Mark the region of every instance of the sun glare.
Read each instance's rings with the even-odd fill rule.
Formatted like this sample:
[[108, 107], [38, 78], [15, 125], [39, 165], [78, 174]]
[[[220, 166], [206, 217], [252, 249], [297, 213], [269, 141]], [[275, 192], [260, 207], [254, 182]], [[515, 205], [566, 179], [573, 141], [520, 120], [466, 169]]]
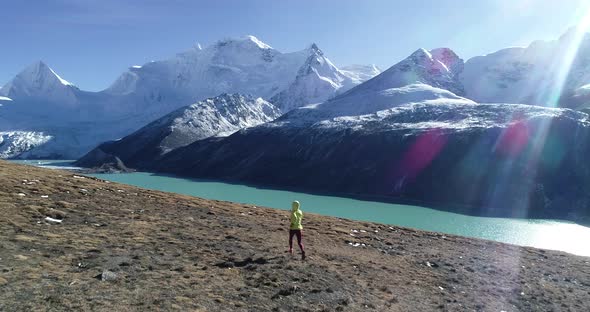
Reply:
[[553, 64], [560, 70], [555, 71], [557, 74], [556, 80], [551, 89], [551, 93], [545, 106], [553, 107], [557, 107], [565, 86], [573, 64], [577, 56], [581, 44], [590, 29], [590, 6], [585, 5], [579, 8], [585, 12], [579, 24], [564, 36], [569, 36], [569, 38], [563, 38], [568, 41], [568, 47], [565, 51], [563, 57], [559, 59], [558, 63]]

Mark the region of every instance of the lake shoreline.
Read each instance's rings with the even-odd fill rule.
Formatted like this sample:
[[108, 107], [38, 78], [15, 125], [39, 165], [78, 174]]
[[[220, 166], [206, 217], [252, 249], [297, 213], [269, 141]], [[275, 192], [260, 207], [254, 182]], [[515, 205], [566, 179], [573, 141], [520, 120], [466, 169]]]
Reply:
[[[504, 214], [493, 213], [502, 210], [491, 207], [485, 207], [485, 210], [492, 213], [483, 214], [472, 213], [476, 210], [482, 211], [484, 207], [454, 203], [448, 203], [442, 204], [437, 202], [420, 200], [400, 197], [388, 196], [321, 191], [299, 187], [256, 183], [252, 183], [229, 179], [216, 179], [198, 178], [165, 172], [135, 170], [125, 171], [120, 171], [110, 168], [106, 169], [96, 168], [79, 168], [77, 169], [66, 169], [70, 171], [88, 175], [101, 174], [126, 174], [135, 172], [182, 179], [198, 182], [217, 182], [250, 187], [267, 190], [296, 192], [320, 196], [338, 197], [378, 203], [396, 204], [416, 206], [475, 217], [498, 218], [510, 219], [560, 221], [571, 222], [586, 227], [590, 227], [590, 217], [583, 216], [566, 218], [556, 215], [550, 218], [541, 216], [531, 216], [525, 217], [517, 215], [508, 216]], [[40, 161], [56, 161], [54, 160], [45, 160], [41, 159]], [[69, 162], [72, 160], [64, 160], [64, 162]]]
[[[135, 172], [182, 179], [198, 182], [217, 182], [235, 185], [246, 186], [264, 190], [285, 191], [321, 196], [338, 197], [378, 203], [397, 204], [403, 205], [418, 206], [431, 209], [476, 217], [497, 218], [532, 220], [552, 220], [570, 222], [583, 226], [590, 227], [590, 217], [568, 218], [563, 218], [558, 215], [551, 218], [545, 218], [541, 216], [534, 216], [524, 217], [515, 215], [509, 216], [502, 214], [496, 214], [492, 213], [484, 214], [478, 214], [471, 211], [484, 209], [483, 207], [473, 206], [454, 203], [442, 204], [437, 202], [425, 201], [400, 197], [372, 195], [368, 194], [359, 194], [321, 191], [298, 187], [265, 184], [249, 183], [237, 180], [225, 179], [217, 179], [197, 178], [164, 172], [143, 171], [139, 170], [133, 172]], [[75, 170], [82, 174], [101, 174], [101, 172], [91, 169], [86, 168], [81, 170]], [[486, 207], [488, 212], [500, 211], [491, 207]], [[118, 174], [126, 174], [131, 172], [115, 172]]]
[[[93, 174], [89, 176], [143, 188], [204, 198], [256, 205], [278, 209], [289, 209], [288, 203], [293, 200], [302, 200], [307, 211], [322, 215], [355, 220], [362, 222], [378, 222], [420, 230], [437, 232], [489, 240], [516, 245], [563, 251], [582, 256], [590, 256], [590, 250], [574, 242], [581, 240], [590, 240], [590, 228], [568, 221], [545, 219], [519, 218], [501, 218], [474, 216], [457, 213], [451, 209], [434, 209], [423, 206], [407, 205], [377, 201], [365, 201], [361, 198], [325, 196], [309, 193], [296, 193], [289, 190], [250, 186], [239, 183], [226, 183], [221, 181], [180, 177], [176, 175], [145, 172], [130, 172], [119, 174], [109, 170], [108, 173]], [[55, 165], [69, 167], [69, 162], [57, 161], [41, 161], [40, 165], [47, 165], [55, 170]], [[81, 175], [89, 172], [76, 170]]]

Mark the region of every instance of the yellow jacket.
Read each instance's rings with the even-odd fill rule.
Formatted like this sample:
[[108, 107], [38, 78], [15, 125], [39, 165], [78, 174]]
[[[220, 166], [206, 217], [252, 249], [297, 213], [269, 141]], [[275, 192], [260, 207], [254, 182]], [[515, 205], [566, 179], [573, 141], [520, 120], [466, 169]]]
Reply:
[[292, 209], [290, 219], [290, 229], [293, 230], [299, 230], [303, 229], [302, 222], [303, 217], [303, 213], [300, 209], [300, 204], [297, 200], [292, 203]]

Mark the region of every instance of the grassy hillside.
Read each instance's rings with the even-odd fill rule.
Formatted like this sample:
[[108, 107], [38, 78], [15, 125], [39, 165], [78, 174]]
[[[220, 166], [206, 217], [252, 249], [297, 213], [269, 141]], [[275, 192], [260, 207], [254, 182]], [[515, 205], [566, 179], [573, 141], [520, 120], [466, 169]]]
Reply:
[[[70, 172], [36, 168], [0, 161], [0, 311], [61, 310], [132, 311], [167, 310], [192, 311], [442, 311], [511, 311], [590, 310], [590, 259], [558, 252], [541, 250], [371, 223], [307, 214], [304, 219], [304, 236], [308, 257], [306, 261], [287, 253], [288, 212], [249, 205], [217, 201], [142, 189], [76, 175]], [[48, 221], [47, 216], [62, 222]]]

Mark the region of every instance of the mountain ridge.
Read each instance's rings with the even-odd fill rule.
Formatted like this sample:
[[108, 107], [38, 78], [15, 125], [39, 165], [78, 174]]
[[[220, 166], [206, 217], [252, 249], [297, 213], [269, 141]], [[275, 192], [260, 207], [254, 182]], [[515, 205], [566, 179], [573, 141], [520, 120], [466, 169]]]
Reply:
[[[377, 101], [378, 93], [385, 94], [383, 86], [396, 89], [395, 93], [410, 85], [424, 84], [435, 88], [447, 90], [455, 95], [481, 103], [502, 103], [568, 107], [576, 109], [586, 109], [590, 104], [590, 60], [583, 51], [590, 50], [590, 38], [587, 34], [578, 38], [572, 31], [553, 41], [535, 41], [525, 48], [511, 48], [472, 58], [465, 62], [449, 48], [419, 49], [403, 60], [382, 72], [373, 66], [355, 66], [342, 70], [334, 65], [315, 44], [297, 52], [281, 53], [253, 36], [236, 39], [224, 39], [204, 48], [199, 45], [172, 58], [130, 67], [107, 89], [96, 93], [83, 91], [63, 79], [42, 62], [35, 63], [2, 88], [0, 95], [12, 100], [3, 99], [0, 108], [1, 132], [21, 131], [42, 132], [54, 138], [41, 147], [31, 144], [37, 153], [12, 154], [8, 157], [51, 156], [76, 158], [101, 142], [125, 136], [148, 123], [185, 105], [224, 93], [244, 93], [270, 100], [285, 113], [299, 107], [326, 102], [363, 90]], [[579, 51], [571, 60], [572, 67], [567, 72], [558, 65], [573, 55], [568, 48], [577, 43]], [[103, 129], [116, 123], [111, 133]], [[102, 132], [96, 136], [88, 134], [96, 131]], [[77, 147], [77, 142], [86, 142]]]
[[[341, 80], [346, 80], [352, 83], [361, 83], [345, 76], [328, 60], [315, 44], [296, 52], [281, 53], [252, 35], [237, 39], [222, 39], [204, 48], [199, 45], [166, 60], [150, 62], [140, 66], [132, 66], [118, 77], [107, 89], [97, 92], [82, 91], [62, 78], [43, 62], [34, 62], [3, 87], [0, 96], [4, 97], [0, 102], [0, 132], [7, 134], [18, 130], [31, 132], [20, 137], [34, 137], [35, 132], [43, 132], [53, 138], [41, 145], [19, 141], [23, 146], [10, 150], [27, 152], [3, 154], [3, 157], [39, 157], [78, 158], [100, 143], [122, 137], [183, 106], [225, 93], [240, 93], [268, 99], [286, 89], [295, 81], [298, 72], [303, 71], [302, 67], [319, 68], [304, 61], [319, 56], [328, 70], [322, 75], [339, 80], [327, 88], [315, 88], [315, 82], [308, 83], [298, 97], [296, 105], [304, 105], [310, 101], [323, 100], [332, 96], [342, 87]], [[316, 82], [326, 83], [323, 77]], [[309, 87], [314, 94], [305, 91]]]
[[154, 121], [134, 132], [116, 141], [104, 142], [79, 159], [76, 164], [83, 167], [92, 166], [98, 163], [116, 168], [120, 167], [120, 162], [126, 167], [139, 168], [147, 163], [155, 162], [168, 152], [202, 139], [213, 137], [227, 136], [240, 129], [255, 126], [272, 120], [280, 116], [280, 112], [275, 106], [261, 98], [238, 94], [223, 94], [178, 109]]

